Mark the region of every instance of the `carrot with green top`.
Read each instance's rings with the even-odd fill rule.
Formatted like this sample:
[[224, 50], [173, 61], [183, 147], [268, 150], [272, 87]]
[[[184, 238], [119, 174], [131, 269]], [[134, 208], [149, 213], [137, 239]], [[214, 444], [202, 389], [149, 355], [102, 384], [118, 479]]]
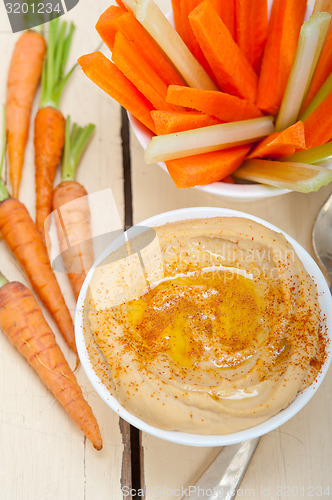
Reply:
[[209, 64], [222, 91], [254, 102], [256, 98], [258, 78], [256, 74], [241, 50], [233, 39], [228, 29], [208, 0], [205, 0], [200, 4], [190, 13], [189, 18], [191, 26], [199, 44]]
[[238, 121], [263, 116], [261, 111], [250, 101], [223, 92], [198, 89], [188, 87], [171, 85], [169, 86], [166, 99], [168, 103], [197, 110], [208, 115], [213, 116], [224, 122]]
[[6, 112], [7, 147], [8, 153], [9, 173], [13, 196], [18, 198], [24, 160], [25, 149], [29, 134], [30, 118], [33, 101], [40, 81], [46, 47], [45, 41], [42, 35], [34, 31], [27, 31], [21, 35], [16, 43], [12, 56], [7, 79]]
[[86, 76], [121, 105], [150, 130], [155, 132], [155, 128], [154, 123], [149, 113], [154, 109], [151, 103], [145, 97], [123, 74], [109, 59], [100, 52], [95, 52], [79, 57], [78, 62]]
[[112, 5], [101, 15], [96, 25], [96, 29], [103, 40], [112, 52], [114, 45], [116, 32], [120, 31], [126, 38], [134, 41], [136, 49], [140, 54], [153, 69], [160, 78], [164, 81], [166, 85], [172, 84], [176, 84], [180, 85], [184, 83], [178, 73], [157, 45], [131, 12], [125, 11], [116, 6]]
[[82, 391], [60, 348], [57, 343], [54, 334], [46, 321], [40, 308], [31, 291], [25, 286], [18, 282], [8, 282], [0, 272], [0, 326], [11, 343], [27, 361], [47, 388], [61, 404], [72, 420], [91, 442], [96, 450], [102, 449], [102, 442], [99, 427], [91, 408], [83, 396]]
[[306, 150], [305, 134], [303, 122], [299, 121], [283, 131], [274, 133], [262, 140], [250, 153], [247, 158], [266, 158], [276, 159], [292, 155], [300, 151]]
[[61, 182], [55, 189], [53, 193], [53, 208], [60, 249], [69, 280], [76, 300], [77, 300], [87, 273], [92, 266], [94, 260], [89, 203], [86, 190], [80, 183], [75, 180], [77, 166], [95, 127], [91, 124], [83, 128], [75, 124], [71, 127], [71, 120], [67, 117], [66, 128], [66, 134]]
[[51, 267], [46, 249], [39, 231], [30, 216], [28, 211], [23, 203], [9, 195], [8, 191], [1, 177], [1, 175], [6, 148], [4, 135], [3, 140], [2, 156], [0, 164], [0, 233], [7, 245], [23, 268], [34, 290], [51, 314], [68, 345], [75, 352], [77, 352], [76, 347], [74, 329], [72, 319], [63, 297], [59, 286]]
[[36, 193], [36, 225], [46, 243], [45, 236], [44, 223], [51, 211], [53, 186], [56, 170], [61, 160], [65, 136], [65, 119], [59, 108], [61, 94], [74, 68], [65, 75], [65, 69], [75, 27], [72, 23], [67, 31], [67, 22], [60, 23], [59, 18], [50, 23], [47, 53], [42, 76], [42, 91], [40, 107], [35, 119], [34, 143], [35, 149], [35, 171]]
[[259, 79], [256, 105], [261, 109], [266, 112], [276, 115], [279, 109], [285, 90], [295, 54], [301, 27], [303, 22], [308, 0], [273, 0], [272, 9], [269, 23], [267, 40], [265, 46]]
[[235, 40], [252, 66], [256, 73], [259, 73], [262, 58], [268, 31], [268, 17], [267, 0], [243, 0], [235, 0]]

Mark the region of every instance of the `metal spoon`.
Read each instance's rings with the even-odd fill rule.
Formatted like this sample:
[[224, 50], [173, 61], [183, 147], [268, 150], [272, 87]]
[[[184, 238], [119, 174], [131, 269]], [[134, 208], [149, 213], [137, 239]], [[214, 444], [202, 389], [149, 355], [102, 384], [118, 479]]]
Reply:
[[318, 259], [323, 267], [325, 268], [330, 279], [330, 290], [332, 294], [332, 193], [328, 199], [322, 207], [318, 215], [314, 224], [312, 236], [313, 246]]

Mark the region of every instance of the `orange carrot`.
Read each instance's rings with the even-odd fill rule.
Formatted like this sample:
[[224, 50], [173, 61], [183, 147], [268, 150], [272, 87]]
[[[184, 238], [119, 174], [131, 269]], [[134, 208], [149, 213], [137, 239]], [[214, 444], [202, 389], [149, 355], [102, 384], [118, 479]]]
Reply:
[[261, 70], [259, 79], [257, 100], [256, 103], [259, 108], [267, 112], [275, 115], [278, 111], [283, 97], [295, 54], [300, 29], [303, 22], [307, 4], [307, 0], [274, 0], [269, 23], [268, 35], [263, 56]]
[[127, 12], [115, 6], [110, 6], [101, 16], [96, 24], [96, 28], [101, 37], [110, 49], [113, 50], [116, 32], [119, 31], [128, 39], [134, 42], [135, 48], [153, 69], [160, 78], [164, 81], [166, 85], [172, 84], [176, 84], [180, 85], [185, 83], [160, 49], [140, 23], [139, 23], [131, 12]]
[[207, 185], [221, 180], [234, 172], [242, 163], [250, 149], [250, 146], [246, 145], [224, 150], [196, 155], [189, 157], [172, 160], [166, 162], [166, 166], [170, 175], [178, 188], [193, 187], [199, 185]]
[[276, 132], [265, 138], [254, 148], [248, 156], [248, 158], [266, 158], [277, 159], [282, 157], [292, 155], [296, 152], [305, 150], [306, 148], [304, 125], [302, 121], [300, 121], [280, 132]]
[[0, 197], [0, 232], [7, 245], [23, 268], [35, 291], [41, 300], [52, 315], [59, 329], [70, 348], [76, 353], [74, 329], [71, 316], [63, 298], [62, 294], [55, 276], [51, 268], [47, 252], [40, 234], [36, 226], [32, 220], [25, 206], [19, 200], [9, 197], [5, 198], [8, 194]]
[[90, 209], [86, 190], [80, 183], [75, 180], [76, 170], [81, 157], [89, 139], [95, 127], [91, 124], [83, 128], [73, 125], [72, 130], [70, 118], [67, 118], [66, 129], [66, 140], [65, 144], [61, 183], [55, 189], [53, 193], [53, 210], [61, 254], [74, 295], [77, 300], [87, 273], [94, 263], [94, 256], [92, 238]]
[[209, 0], [227, 27], [229, 31], [233, 38], [235, 38], [235, 0]]
[[46, 47], [45, 39], [39, 34], [33, 31], [29, 31], [22, 34], [16, 43], [12, 57], [8, 74], [7, 86], [6, 109], [7, 146], [8, 150], [9, 172], [13, 196], [17, 198], [19, 194], [19, 189], [24, 161], [24, 155], [29, 133], [30, 116], [33, 100], [40, 80]]
[[96, 52], [82, 56], [77, 61], [86, 75], [90, 79], [103, 90], [125, 108], [151, 131], [155, 132], [155, 127], [150, 114], [153, 108], [152, 104], [147, 100], [144, 96], [121, 72], [117, 67], [100, 52]]
[[120, 31], [116, 35], [112, 55], [112, 60], [118, 68], [138, 89], [151, 103], [156, 109], [173, 111], [177, 109], [175, 107], [166, 103], [167, 86], [145, 59], [137, 50], [135, 42], [126, 38]]
[[304, 112], [311, 102], [321, 87], [332, 72], [332, 31], [331, 29], [328, 35], [318, 63], [312, 80], [307, 94], [302, 104], [300, 115]]
[[248, 0], [235, 0], [235, 20], [235, 38], [237, 43], [243, 52], [249, 62], [258, 74], [260, 67], [268, 31], [268, 17], [267, 0], [251, 0], [249, 3]]
[[47, 388], [61, 404], [72, 420], [91, 442], [97, 451], [102, 449], [102, 441], [98, 424], [89, 405], [84, 398], [75, 376], [67, 363], [51, 329], [46, 321], [40, 308], [31, 291], [19, 282], [7, 282], [0, 273], [0, 326], [11, 343], [27, 361], [37, 374]]
[[236, 183], [232, 175], [230, 175], [226, 177], [221, 180], [221, 182], [231, 184], [236, 184]]
[[176, 30], [182, 38], [182, 34], [181, 11], [182, 0], [171, 0], [174, 21], [174, 25]]
[[209, 115], [215, 116], [220, 120], [226, 122], [236, 121], [254, 118], [262, 116], [261, 111], [251, 102], [232, 95], [217, 91], [211, 91], [181, 86], [175, 86], [171, 85], [168, 89], [166, 100], [170, 103], [176, 105], [195, 109]]
[[157, 135], [161, 135], [194, 129], [217, 124], [221, 122], [215, 118], [202, 113], [192, 112], [188, 112], [184, 113], [153, 110], [151, 113], [152, 118], [155, 124], [156, 131]]
[[243, 53], [233, 39], [228, 29], [215, 10], [207, 0], [205, 0], [193, 10], [189, 16], [191, 26], [200, 46], [214, 73], [219, 86], [225, 92], [255, 102], [257, 90], [257, 76], [245, 57]]
[[315, 110], [308, 115], [304, 120], [304, 124], [306, 143], [308, 149], [324, 144], [332, 139], [332, 90], [328, 95]]
[[65, 75], [64, 72], [70, 48], [73, 33], [75, 28], [72, 23], [67, 34], [67, 26], [65, 22], [60, 26], [59, 17], [50, 23], [47, 52], [42, 78], [42, 93], [40, 107], [35, 119], [34, 143], [35, 149], [35, 171], [36, 193], [36, 224], [46, 244], [44, 223], [51, 210], [53, 185], [57, 167], [60, 162], [64, 145], [65, 125], [65, 120], [59, 109], [61, 93], [74, 68]]

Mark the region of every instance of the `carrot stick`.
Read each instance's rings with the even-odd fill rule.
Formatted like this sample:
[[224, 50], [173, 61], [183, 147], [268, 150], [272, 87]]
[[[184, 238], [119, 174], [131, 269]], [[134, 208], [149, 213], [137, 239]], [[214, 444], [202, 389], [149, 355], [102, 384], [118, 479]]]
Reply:
[[172, 111], [176, 110], [175, 106], [170, 105], [166, 103], [167, 86], [137, 50], [134, 42], [128, 39], [119, 31], [116, 35], [112, 55], [112, 60], [118, 68], [138, 89], [151, 103], [156, 109]]
[[229, 31], [215, 10], [207, 0], [205, 0], [193, 10], [189, 16], [191, 26], [201, 48], [212, 70], [221, 89], [225, 92], [255, 102], [257, 90], [257, 76], [245, 57], [243, 53], [233, 39]]
[[324, 46], [318, 63], [310, 86], [305, 98], [302, 104], [301, 108], [300, 115], [304, 112], [311, 102], [326, 80], [332, 72], [332, 29], [328, 35]]
[[53, 193], [53, 207], [60, 249], [69, 280], [76, 300], [77, 300], [88, 270], [92, 267], [94, 260], [89, 203], [86, 190], [80, 183], [75, 180], [76, 170], [84, 150], [95, 127], [91, 124], [86, 127], [82, 128], [74, 124], [71, 131], [71, 122], [69, 117], [66, 124], [66, 139], [61, 182], [55, 189]]
[[261, 141], [246, 158], [263, 158], [267, 157], [273, 159], [277, 159], [282, 157], [292, 155], [298, 151], [302, 151], [306, 149], [304, 126], [302, 122], [298, 120], [298, 122], [281, 132], [275, 132]]
[[79, 57], [78, 62], [85, 74], [89, 78], [98, 86], [125, 108], [151, 131], [155, 132], [154, 124], [150, 114], [153, 108], [152, 104], [147, 100], [144, 96], [123, 74], [117, 67], [100, 52], [96, 52]]
[[332, 139], [332, 90], [328, 95], [315, 110], [306, 117], [303, 122], [304, 123], [305, 133], [307, 148], [312, 148], [326, 143]]
[[233, 38], [235, 38], [235, 0], [209, 0], [227, 27], [229, 31]]
[[131, 12], [124, 11], [115, 6], [111, 6], [100, 17], [96, 25], [97, 30], [103, 40], [112, 51], [113, 49], [116, 32], [120, 31], [125, 37], [133, 42], [135, 46], [135, 50], [144, 58], [166, 85], [172, 84], [176, 84], [180, 85], [185, 84], [175, 69], [165, 56], [158, 46], [134, 16]]
[[162, 135], [167, 134], [204, 127], [221, 123], [215, 118], [202, 113], [192, 112], [188, 112], [184, 113], [153, 110], [151, 116], [155, 124], [156, 131], [157, 135]]
[[34, 143], [35, 149], [35, 171], [36, 193], [36, 224], [46, 245], [44, 225], [45, 219], [51, 213], [53, 185], [57, 167], [60, 162], [64, 145], [65, 127], [65, 120], [58, 108], [62, 91], [74, 68], [65, 75], [65, 68], [70, 48], [73, 33], [75, 28], [71, 23], [67, 34], [67, 26], [65, 22], [60, 25], [59, 18], [50, 23], [46, 62], [43, 69], [42, 82], [42, 93], [40, 107], [35, 119]]
[[251, 0], [249, 3], [248, 0], [235, 0], [235, 10], [236, 14], [235, 31], [235, 40], [252, 66], [256, 73], [259, 73], [262, 58], [268, 32], [268, 19], [267, 0]]
[[278, 111], [283, 97], [296, 50], [300, 29], [303, 22], [307, 4], [307, 0], [274, 0], [269, 23], [268, 35], [263, 56], [261, 69], [258, 86], [258, 92], [256, 104], [261, 109], [267, 112], [275, 115]]
[[251, 102], [226, 93], [215, 91], [211, 91], [181, 86], [175, 86], [171, 85], [168, 89], [166, 101], [175, 105], [191, 108], [216, 117], [220, 120], [226, 122], [243, 120], [262, 116], [261, 111]]
[[193, 187], [199, 185], [207, 185], [221, 180], [234, 172], [242, 163], [250, 149], [250, 146], [247, 145], [243, 146], [239, 146], [225, 150], [196, 155], [189, 157], [166, 161], [166, 166], [170, 175], [178, 188]]
[[45, 40], [41, 35], [33, 31], [29, 31], [22, 34], [16, 43], [12, 56], [8, 74], [7, 85], [6, 108], [6, 116], [7, 142], [9, 166], [9, 172], [13, 196], [18, 197], [21, 178], [24, 161], [24, 155], [29, 133], [30, 117], [33, 100], [41, 77], [43, 61], [46, 48]]
[[98, 424], [89, 405], [83, 397], [82, 391], [59, 346], [52, 331], [47, 323], [39, 306], [31, 291], [19, 282], [7, 282], [0, 273], [0, 326], [11, 343], [27, 361], [37, 374], [47, 388], [61, 404], [72, 420], [92, 443], [95, 449], [102, 450], [102, 441]]
[[174, 21], [174, 25], [176, 30], [181, 37], [182, 39], [182, 27], [181, 10], [182, 0], [171, 0]]
[[6, 198], [0, 197], [0, 232], [7, 245], [23, 268], [35, 291], [41, 300], [52, 315], [59, 329], [70, 348], [76, 353], [74, 329], [71, 317], [54, 274], [51, 268], [47, 252], [40, 234], [29, 214], [25, 206], [19, 200], [10, 197]]

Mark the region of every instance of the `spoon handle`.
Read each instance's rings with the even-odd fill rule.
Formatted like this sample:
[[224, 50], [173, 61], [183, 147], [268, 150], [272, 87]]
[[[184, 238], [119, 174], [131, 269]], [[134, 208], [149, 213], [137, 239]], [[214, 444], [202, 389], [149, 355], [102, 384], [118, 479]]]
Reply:
[[189, 487], [187, 493], [182, 499], [189, 498], [193, 500], [203, 499], [210, 500], [231, 500], [236, 496], [237, 490], [240, 485], [259, 442], [260, 438], [256, 438], [238, 444], [225, 446], [196, 483], [195, 485]]

